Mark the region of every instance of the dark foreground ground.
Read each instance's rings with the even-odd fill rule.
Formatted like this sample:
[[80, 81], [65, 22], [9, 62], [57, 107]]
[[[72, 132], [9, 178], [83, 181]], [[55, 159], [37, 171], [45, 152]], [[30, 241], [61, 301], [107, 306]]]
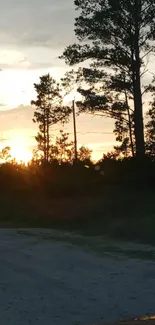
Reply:
[[74, 194], [74, 191], [68, 195], [65, 190], [59, 195], [54, 196], [44, 190], [40, 192], [35, 190], [31, 191], [21, 190], [15, 191], [1, 190], [0, 197], [0, 227], [32, 227], [59, 229], [68, 231], [73, 230], [79, 233], [85, 234], [86, 236], [93, 235], [105, 235], [112, 238], [127, 240], [155, 245], [155, 190], [145, 187], [132, 187], [109, 186], [105, 185], [101, 189], [96, 186], [92, 192], [87, 191], [81, 194], [81, 192]]
[[[133, 258], [131, 251], [141, 252], [151, 251], [154, 256], [154, 248], [149, 246], [139, 245], [131, 245], [117, 243], [117, 248], [119, 247], [124, 250], [124, 254], [120, 254], [116, 248], [114, 241], [112, 249], [108, 251], [106, 247], [107, 243], [106, 240], [102, 248], [102, 255], [98, 249], [94, 250], [89, 246], [89, 242], [83, 246], [83, 237], [78, 238], [77, 242], [73, 244], [72, 240], [77, 238], [75, 234], [55, 232], [48, 230], [0, 229], [0, 323], [7, 325], [26, 325], [31, 324], [36, 325], [40, 325], [44, 324], [49, 325], [97, 324], [131, 318], [143, 315], [155, 313], [155, 263], [154, 258], [142, 258], [138, 253]], [[95, 247], [95, 242], [93, 238], [91, 241], [93, 247]]]

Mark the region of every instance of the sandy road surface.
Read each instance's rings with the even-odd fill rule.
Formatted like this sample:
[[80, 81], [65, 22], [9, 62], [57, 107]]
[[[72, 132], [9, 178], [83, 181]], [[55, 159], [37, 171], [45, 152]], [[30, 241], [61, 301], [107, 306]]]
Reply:
[[62, 242], [46, 241], [33, 237], [19, 234], [14, 230], [1, 230], [0, 231], [0, 324], [5, 325], [25, 325], [29, 324], [38, 325], [65, 325], [102, 323], [104, 321], [118, 320], [123, 318], [155, 313], [155, 263], [152, 261], [107, 257], [106, 255], [101, 257], [96, 256], [95, 253], [88, 253]]

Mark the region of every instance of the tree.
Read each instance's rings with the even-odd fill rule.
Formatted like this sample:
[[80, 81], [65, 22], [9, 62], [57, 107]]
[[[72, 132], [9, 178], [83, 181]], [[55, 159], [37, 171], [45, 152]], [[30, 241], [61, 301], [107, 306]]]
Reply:
[[[67, 163], [73, 163], [74, 159], [74, 142], [69, 140], [69, 133], [67, 133], [62, 130], [60, 130], [60, 135], [56, 137], [56, 140], [54, 145], [53, 143], [50, 147], [50, 160], [52, 161], [56, 160], [60, 163], [58, 164]], [[84, 162], [89, 161], [91, 160], [91, 156], [92, 150], [84, 146], [81, 146], [78, 150], [78, 160]]]
[[9, 163], [14, 160], [12, 158], [11, 155], [11, 151], [10, 153], [11, 149], [8, 145], [7, 147], [3, 148], [1, 152], [0, 153], [0, 161], [3, 163]]
[[38, 149], [43, 155], [44, 162], [47, 163], [49, 162], [50, 140], [50, 127], [55, 124], [59, 122], [64, 123], [68, 121], [69, 115], [71, 113], [71, 109], [68, 107], [63, 105], [63, 98], [62, 98], [60, 85], [48, 74], [47, 74], [40, 77], [40, 81], [37, 85], [35, 82], [34, 87], [37, 94], [37, 99], [31, 101], [31, 104], [35, 106], [36, 110], [34, 116], [33, 122], [39, 124], [39, 131], [36, 137], [36, 141], [38, 142]]
[[[80, 114], [84, 112], [93, 114], [98, 116], [105, 117], [109, 117], [115, 119], [115, 126], [114, 133], [116, 136], [116, 141], [122, 142], [118, 150], [123, 152], [124, 144], [126, 144], [126, 151], [125, 155], [135, 156], [135, 148], [134, 125], [134, 115], [132, 110], [129, 104], [129, 100], [130, 96], [129, 91], [126, 90], [130, 88], [129, 82], [126, 82], [124, 75], [116, 75], [109, 78], [107, 74], [101, 71], [94, 70], [87, 68], [79, 69], [78, 71], [74, 70], [69, 71], [62, 80], [63, 82], [63, 87], [68, 90], [73, 88], [77, 85], [77, 90], [82, 96], [82, 100], [76, 102]], [[82, 84], [85, 80], [90, 88], [82, 88]]]
[[154, 158], [155, 158], [155, 98], [152, 104], [152, 105], [152, 106], [147, 113], [148, 121], [147, 125], [146, 126], [146, 150], [149, 155], [150, 156]]
[[[130, 156], [134, 157], [135, 155], [135, 146], [134, 127], [134, 117], [133, 113], [130, 108], [128, 103], [128, 99], [126, 97], [126, 102], [122, 103], [116, 103], [117, 110], [117, 114], [115, 115], [116, 110], [114, 109], [114, 113], [115, 125], [114, 133], [116, 136], [116, 141], [120, 142], [121, 143], [119, 146], [115, 146], [114, 148], [118, 154], [118, 155], [123, 154], [124, 157]], [[116, 106], [114, 105], [113, 105], [113, 109]]]
[[74, 154], [73, 143], [72, 141], [69, 141], [69, 134], [65, 132], [62, 130], [60, 130], [60, 135], [56, 137], [56, 141], [54, 145], [51, 146], [50, 151], [50, 159], [53, 160], [59, 160], [57, 161], [61, 164], [65, 162], [72, 162], [74, 158]]
[[33, 150], [33, 154], [32, 158], [30, 162], [30, 165], [37, 166], [41, 165], [43, 161], [43, 157], [41, 152], [39, 152], [39, 151], [37, 148]]
[[84, 162], [92, 160], [91, 159], [92, 150], [91, 150], [88, 148], [84, 146], [81, 146], [78, 151], [78, 158], [79, 160]]
[[[67, 47], [63, 54], [63, 58], [71, 65], [78, 64], [88, 60], [90, 69], [88, 78], [95, 80], [97, 73], [101, 88], [102, 96], [98, 96], [99, 104], [101, 99], [103, 104], [108, 110], [107, 103], [107, 98], [103, 94], [104, 88], [100, 82], [103, 76], [103, 68], [108, 68], [108, 73], [111, 78], [121, 76], [122, 88], [129, 93], [134, 105], [134, 126], [136, 146], [136, 153], [137, 157], [141, 157], [145, 154], [144, 137], [143, 112], [142, 95], [142, 77], [145, 72], [145, 63], [148, 56], [154, 49], [153, 42], [155, 38], [155, 0], [101, 0], [97, 2], [96, 0], [74, 0], [76, 8], [79, 12], [79, 16], [76, 20], [75, 25], [75, 33], [79, 42]], [[144, 66], [144, 72], [141, 71]], [[125, 77], [125, 85], [124, 82], [124, 75]]]

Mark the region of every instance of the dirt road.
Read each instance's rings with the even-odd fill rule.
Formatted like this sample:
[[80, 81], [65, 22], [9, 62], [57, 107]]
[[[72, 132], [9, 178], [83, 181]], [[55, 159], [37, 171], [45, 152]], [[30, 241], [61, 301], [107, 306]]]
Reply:
[[68, 325], [101, 323], [104, 321], [113, 321], [142, 315], [155, 313], [155, 262], [153, 261], [127, 258], [123, 258], [116, 255], [114, 257], [106, 255], [98, 256], [93, 252], [86, 252], [79, 248], [75, 248], [73, 245], [53, 240], [44, 240], [40, 237], [30, 236], [19, 233], [15, 230], [6, 230], [0, 229], [0, 324], [11, 325], [25, 325], [29, 324], [38, 325]]

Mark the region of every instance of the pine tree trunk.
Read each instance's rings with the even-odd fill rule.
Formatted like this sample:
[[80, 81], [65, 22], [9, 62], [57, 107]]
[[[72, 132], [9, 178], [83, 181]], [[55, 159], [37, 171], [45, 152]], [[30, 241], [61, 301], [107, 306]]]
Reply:
[[135, 116], [134, 114], [135, 122], [135, 129], [136, 149], [136, 154], [137, 158], [142, 158], [145, 154], [144, 132], [143, 115], [143, 110], [142, 97], [141, 88], [140, 63], [139, 42], [139, 22], [141, 10], [141, 4], [139, 0], [135, 0], [135, 35], [134, 50], [133, 71], [133, 80], [134, 100], [134, 104]]
[[49, 113], [47, 110], [47, 123], [46, 121], [47, 125], [47, 135], [46, 139], [47, 143], [47, 164], [49, 161]]
[[43, 123], [44, 127], [43, 125], [44, 129], [43, 135], [44, 139], [44, 163], [46, 164], [47, 159], [46, 148], [46, 120], [45, 107], [44, 109], [44, 119]]
[[133, 159], [135, 155], [134, 150], [133, 138], [132, 133], [132, 125], [130, 113], [129, 106], [128, 102], [127, 93], [125, 92], [126, 103], [128, 116], [129, 126], [129, 134], [131, 147], [132, 155]]
[[47, 146], [47, 164], [49, 161], [49, 157], [50, 141], [50, 133], [49, 135], [50, 131], [49, 133], [50, 129], [49, 131], [50, 123], [50, 114], [51, 110], [50, 101], [50, 92], [49, 90], [48, 97], [48, 102], [46, 112], [46, 117], [47, 129], [46, 140], [47, 144], [46, 142]]
[[144, 133], [143, 114], [143, 106], [142, 102], [141, 85], [140, 75], [139, 60], [139, 49], [137, 49], [137, 51], [136, 64], [135, 62], [136, 68], [135, 74], [136, 78], [135, 80], [134, 95], [135, 113], [134, 117], [135, 119], [135, 129], [136, 147], [136, 153], [137, 157], [141, 157], [145, 155]]
[[131, 147], [132, 155], [133, 159], [135, 157], [134, 148], [133, 142], [132, 129], [132, 125], [130, 113], [129, 109], [129, 105], [128, 107], [128, 111], [129, 125], [129, 132]]

